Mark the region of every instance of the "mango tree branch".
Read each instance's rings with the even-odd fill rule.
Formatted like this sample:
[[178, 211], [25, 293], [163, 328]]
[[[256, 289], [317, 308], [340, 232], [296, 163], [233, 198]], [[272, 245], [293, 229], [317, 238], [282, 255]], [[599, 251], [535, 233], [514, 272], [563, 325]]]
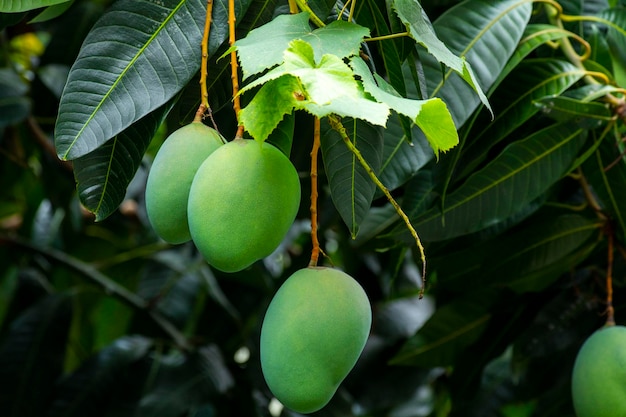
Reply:
[[62, 265], [78, 273], [83, 277], [102, 288], [107, 295], [114, 296], [133, 308], [140, 311], [146, 312], [155, 323], [172, 339], [179, 349], [186, 351], [192, 350], [192, 346], [184, 335], [165, 317], [158, 312], [153, 310], [149, 302], [116, 282], [90, 265], [60, 251], [50, 248], [37, 246], [26, 240], [21, 238], [0, 234], [0, 245], [5, 245], [41, 255], [51, 261]]
[[401, 218], [414, 239], [419, 250], [422, 263], [422, 286], [420, 290], [419, 298], [423, 298], [425, 290], [426, 278], [426, 260], [425, 251], [421, 241], [410, 220], [388, 190], [382, 183], [359, 151], [352, 142], [348, 136], [345, 129], [340, 120], [337, 116], [332, 115], [328, 117], [329, 121], [332, 128], [339, 133], [342, 139], [348, 148], [355, 156], [370, 178], [381, 191], [383, 192], [387, 199], [392, 205], [397, 213]]
[[[200, 80], [201, 92], [201, 103], [202, 115], [206, 111], [211, 111], [208, 101], [208, 93], [206, 81], [208, 68], [208, 42], [212, 18], [212, 14], [213, 0], [207, 0], [207, 4], [205, 22], [204, 30], [201, 45], [201, 51], [202, 55]], [[199, 109], [198, 113], [200, 113]]]
[[318, 229], [317, 207], [318, 191], [318, 183], [317, 162], [320, 144], [320, 119], [316, 117], [314, 124], [314, 134], [313, 145], [311, 153], [311, 169], [310, 173], [311, 177], [311, 202], [310, 206], [311, 224], [311, 230], [312, 248], [309, 266], [317, 266], [320, 252], [320, 246], [317, 233]]
[[[239, 82], [237, 58], [236, 50], [233, 50], [230, 55], [232, 88], [233, 106], [237, 122], [239, 125], [235, 138], [239, 138], [243, 137], [244, 126], [239, 123], [239, 115], [241, 108], [239, 93]], [[229, 28], [229, 44], [232, 48], [236, 40], [235, 29], [236, 24], [235, 7], [235, 0], [229, 0], [228, 4]]]

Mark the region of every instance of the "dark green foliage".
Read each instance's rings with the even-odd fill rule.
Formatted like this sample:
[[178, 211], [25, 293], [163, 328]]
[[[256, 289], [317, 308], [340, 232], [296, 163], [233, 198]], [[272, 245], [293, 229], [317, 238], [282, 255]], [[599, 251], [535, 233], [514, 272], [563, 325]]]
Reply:
[[[309, 264], [311, 249], [309, 204], [313, 115], [339, 114], [347, 137], [370, 166], [365, 168], [327, 118], [322, 119], [318, 172], [318, 211], [321, 264], [334, 266], [357, 278], [372, 304], [372, 330], [360, 359], [319, 416], [418, 417], [574, 417], [570, 388], [572, 367], [580, 346], [607, 318], [607, 273], [611, 270], [616, 324], [626, 324], [626, 120], [625, 1], [560, 0], [564, 15], [554, 14], [550, 5], [511, 0], [417, 1], [405, 0], [307, 1], [327, 29], [319, 30], [304, 14], [284, 20], [299, 23], [296, 32], [274, 26], [249, 34], [289, 10], [285, 0], [235, 0], [239, 49], [242, 88], [257, 82], [240, 96], [249, 135], [276, 145], [296, 168], [302, 188], [302, 201], [293, 226], [275, 252], [238, 273], [224, 273], [208, 265], [191, 242], [172, 247], [157, 238], [147, 219], [144, 197], [149, 167], [164, 138], [193, 119], [200, 102], [200, 42], [205, 21], [206, 0], [0, 0], [0, 415], [10, 417], [139, 417], [269, 416], [272, 397], [261, 372], [259, 352], [260, 326], [271, 299], [286, 278]], [[232, 141], [238, 128], [233, 108], [229, 55], [227, 0], [213, 1], [212, 29], [208, 44], [207, 84], [212, 115], [203, 121]], [[419, 300], [421, 262], [414, 238], [370, 175], [375, 174], [403, 209], [422, 239], [427, 257], [425, 298]], [[405, 33], [382, 41], [369, 38]]]

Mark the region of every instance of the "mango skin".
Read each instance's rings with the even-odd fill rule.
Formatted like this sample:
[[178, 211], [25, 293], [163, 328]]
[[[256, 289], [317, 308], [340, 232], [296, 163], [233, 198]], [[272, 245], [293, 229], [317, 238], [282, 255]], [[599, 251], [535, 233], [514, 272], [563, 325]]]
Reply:
[[572, 375], [572, 395], [574, 408], [578, 417], [626, 417], [626, 327], [614, 325], [602, 328], [593, 333], [583, 344], [576, 357]]
[[156, 233], [164, 240], [173, 244], [183, 243], [191, 240], [188, 224], [187, 213], [187, 205], [190, 188], [196, 172], [205, 159], [223, 144], [223, 139], [217, 131], [199, 122], [193, 122], [174, 131], [165, 141], [157, 153], [155, 157], [147, 179], [145, 194], [145, 201], [148, 218]]
[[321, 267], [310, 267], [299, 270], [289, 277], [279, 289], [269, 305], [262, 325], [260, 341], [260, 357], [263, 374], [270, 389], [277, 399], [288, 408], [300, 413], [311, 413], [324, 407], [332, 398], [340, 384], [354, 366], [364, 347], [370, 331], [372, 318], [369, 300], [361, 286], [349, 275], [337, 269]]
[[279, 150], [268, 143], [260, 143], [253, 140], [235, 139], [214, 152], [199, 168], [193, 181], [189, 195], [188, 210], [189, 225], [193, 241], [208, 263], [217, 269], [226, 272], [236, 272], [244, 269], [256, 261], [270, 255], [282, 241], [294, 221], [300, 204], [301, 192], [300, 180], [295, 168], [287, 157]]

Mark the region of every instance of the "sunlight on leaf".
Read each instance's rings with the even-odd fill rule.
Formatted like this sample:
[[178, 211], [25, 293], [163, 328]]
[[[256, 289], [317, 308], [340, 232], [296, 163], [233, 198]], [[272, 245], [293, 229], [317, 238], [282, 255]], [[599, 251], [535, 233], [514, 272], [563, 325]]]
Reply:
[[419, 2], [412, 0], [395, 0], [393, 6], [396, 11], [398, 16], [404, 23], [411, 37], [428, 50], [437, 60], [453, 70], [461, 76], [474, 90], [479, 97], [482, 103], [491, 111], [491, 107], [487, 98], [479, 85], [469, 62], [466, 61], [464, 57], [460, 57], [451, 52], [445, 44], [439, 39]]
[[309, 17], [306, 12], [293, 15], [281, 15], [270, 22], [249, 32], [247, 36], [237, 41], [233, 48], [237, 50], [243, 73], [244, 80], [253, 75], [282, 63], [284, 58], [284, 51], [289, 47], [293, 40], [303, 40], [312, 45], [316, 61], [319, 61], [324, 54], [331, 53], [339, 58], [347, 57], [358, 54], [361, 43], [365, 37], [369, 35], [369, 29], [355, 24], [340, 20], [333, 22], [322, 28], [311, 30], [309, 24]]

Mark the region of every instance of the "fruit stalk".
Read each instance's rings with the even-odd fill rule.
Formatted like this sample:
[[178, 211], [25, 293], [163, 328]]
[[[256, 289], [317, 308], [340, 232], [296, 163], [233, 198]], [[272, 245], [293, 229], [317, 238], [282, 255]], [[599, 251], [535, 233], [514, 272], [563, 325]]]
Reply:
[[205, 111], [210, 111], [210, 107], [208, 101], [208, 92], [206, 83], [208, 59], [208, 41], [212, 18], [212, 14], [213, 0], [207, 0], [207, 4], [205, 22], [204, 30], [201, 45], [202, 57], [200, 81], [201, 91], [201, 105], [203, 115]]
[[[240, 98], [238, 93], [239, 89], [238, 68], [236, 51], [234, 49], [230, 55], [232, 91], [233, 90], [232, 96], [233, 98], [233, 107], [237, 121], [239, 125], [236, 135], [237, 139], [243, 137], [243, 125], [240, 124], [239, 114], [241, 109]], [[228, 5], [229, 19], [228, 17], [229, 27], [229, 44], [232, 48], [236, 40], [235, 29], [236, 20], [235, 11], [235, 0], [229, 0]]]
[[607, 317], [605, 325], [608, 326], [612, 326], [616, 324], [614, 315], [613, 298], [612, 276], [614, 253], [614, 242], [613, 233], [609, 225], [608, 236], [608, 254], [606, 280], [606, 289]]
[[318, 226], [317, 213], [318, 185], [317, 176], [317, 160], [320, 144], [320, 119], [316, 117], [314, 124], [314, 134], [313, 145], [311, 153], [311, 169], [310, 173], [311, 177], [311, 203], [310, 207], [311, 221], [311, 228], [312, 250], [309, 265], [310, 267], [317, 266], [320, 252], [320, 246], [317, 233]]

